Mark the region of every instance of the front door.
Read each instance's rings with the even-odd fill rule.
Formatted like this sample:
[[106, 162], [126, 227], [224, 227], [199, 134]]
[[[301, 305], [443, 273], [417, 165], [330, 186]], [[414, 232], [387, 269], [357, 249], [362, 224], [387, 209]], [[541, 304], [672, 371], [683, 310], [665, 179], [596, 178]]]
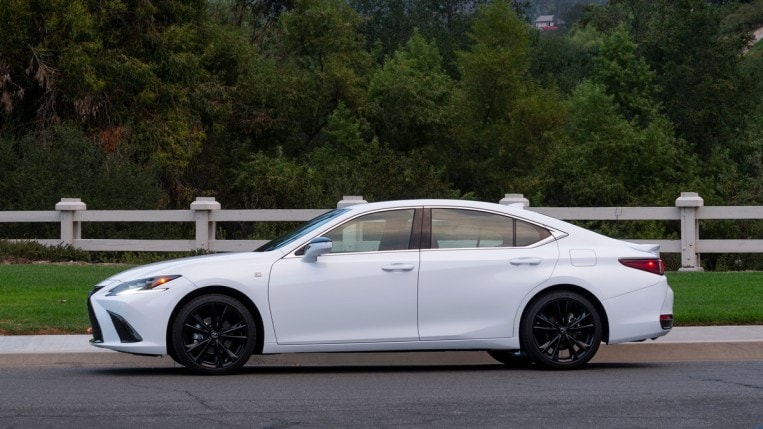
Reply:
[[417, 318], [417, 285], [419, 265], [419, 247], [410, 243], [415, 209], [405, 209], [367, 214], [349, 221], [323, 235], [332, 240], [332, 252], [318, 257], [317, 262], [304, 262], [299, 256], [291, 255], [280, 260], [272, 266], [269, 289], [270, 303], [277, 342], [281, 344], [350, 343], [359, 342], [418, 341]]

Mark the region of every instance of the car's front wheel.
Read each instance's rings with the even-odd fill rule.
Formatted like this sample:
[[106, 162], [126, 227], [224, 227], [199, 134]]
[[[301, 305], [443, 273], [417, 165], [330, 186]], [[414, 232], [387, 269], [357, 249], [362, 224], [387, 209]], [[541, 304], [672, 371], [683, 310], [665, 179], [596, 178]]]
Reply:
[[574, 369], [586, 364], [596, 354], [602, 339], [602, 326], [601, 317], [595, 306], [587, 299], [578, 293], [567, 291], [558, 291], [544, 295], [532, 303], [526, 312], [520, 327], [520, 339], [524, 352], [539, 366], [552, 369]]
[[237, 371], [248, 361], [254, 350], [256, 342], [256, 322], [246, 307], [239, 301], [229, 296], [220, 294], [209, 294], [194, 298], [182, 307], [172, 323], [171, 334], [174, 349], [173, 358], [193, 372], [201, 374], [225, 374]]

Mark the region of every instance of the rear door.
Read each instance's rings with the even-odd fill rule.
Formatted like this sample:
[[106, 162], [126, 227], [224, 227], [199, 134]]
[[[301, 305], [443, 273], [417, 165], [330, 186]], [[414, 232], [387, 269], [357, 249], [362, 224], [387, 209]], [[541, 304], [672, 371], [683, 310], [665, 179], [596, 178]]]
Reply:
[[[419, 334], [421, 340], [475, 339], [513, 336], [515, 318], [519, 304], [529, 291], [550, 277], [558, 259], [558, 247], [550, 231], [538, 225], [499, 213], [459, 208], [433, 208], [425, 211], [424, 226], [430, 230], [423, 235], [419, 276]], [[428, 236], [429, 246], [424, 242]]]

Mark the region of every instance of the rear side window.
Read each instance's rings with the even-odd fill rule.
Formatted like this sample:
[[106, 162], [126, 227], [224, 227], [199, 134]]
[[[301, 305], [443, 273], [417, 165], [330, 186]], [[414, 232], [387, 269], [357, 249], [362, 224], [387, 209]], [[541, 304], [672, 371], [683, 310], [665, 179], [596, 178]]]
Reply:
[[531, 245], [550, 236], [550, 232], [544, 228], [509, 216], [475, 210], [435, 208], [432, 212], [431, 237], [431, 248], [476, 248], [499, 247], [522, 247]]
[[551, 235], [550, 231], [542, 227], [520, 220], [515, 220], [515, 247], [523, 247], [528, 246], [545, 239]]

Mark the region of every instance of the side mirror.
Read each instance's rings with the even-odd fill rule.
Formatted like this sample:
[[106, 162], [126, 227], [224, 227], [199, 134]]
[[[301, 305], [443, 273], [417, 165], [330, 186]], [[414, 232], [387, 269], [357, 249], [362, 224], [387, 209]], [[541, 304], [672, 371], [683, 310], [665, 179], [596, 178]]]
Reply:
[[324, 254], [330, 253], [332, 248], [333, 243], [331, 239], [326, 237], [317, 237], [310, 241], [304, 251], [304, 255], [302, 258], [302, 262], [312, 263], [317, 261], [317, 257]]

